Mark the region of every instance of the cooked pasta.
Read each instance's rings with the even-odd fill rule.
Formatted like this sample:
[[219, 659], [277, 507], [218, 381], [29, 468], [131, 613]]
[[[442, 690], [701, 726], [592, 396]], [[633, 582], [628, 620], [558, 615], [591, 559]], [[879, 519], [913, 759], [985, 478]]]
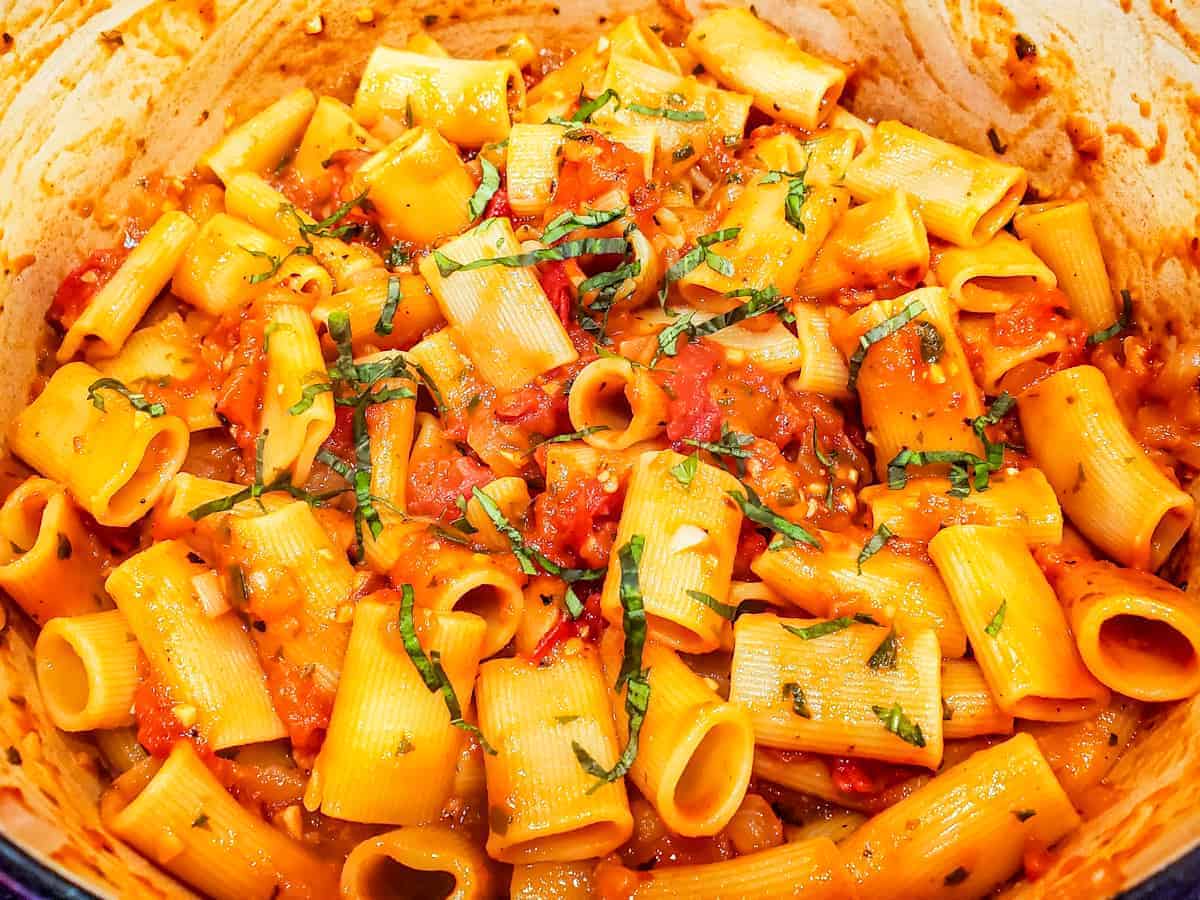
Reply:
[[[304, 85], [304, 59], [279, 69], [291, 92], [226, 127], [190, 173], [139, 180], [119, 246], [95, 250], [60, 282], [26, 403], [7, 426], [0, 509], [0, 616], [18, 647], [29, 634], [38, 695], [28, 702], [74, 742], [93, 739], [106, 772], [100, 817], [113, 836], [204, 896], [243, 898], [809, 898], [984, 897], [1040, 870], [1081, 821], [1111, 801], [1104, 779], [1139, 729], [1200, 693], [1200, 608], [1174, 560], [1193, 523], [1200, 442], [1192, 344], [1149, 327], [1134, 267], [1104, 254], [1123, 243], [1077, 185], [1021, 206], [1032, 177], [1040, 194], [1060, 180], [969, 150], [895, 120], [873, 121], [870, 76], [846, 90], [856, 59], [820, 57], [751, 8], [703, 9], [692, 22], [676, 1], [576, 32], [545, 44], [531, 21], [507, 30], [357, 9], [349, 26], [392, 42], [351, 53], [361, 77]], [[318, 16], [303, 25], [323, 58], [336, 25]], [[36, 288], [60, 260], [39, 250]], [[481, 58], [461, 54], [468, 35], [485, 42]]]

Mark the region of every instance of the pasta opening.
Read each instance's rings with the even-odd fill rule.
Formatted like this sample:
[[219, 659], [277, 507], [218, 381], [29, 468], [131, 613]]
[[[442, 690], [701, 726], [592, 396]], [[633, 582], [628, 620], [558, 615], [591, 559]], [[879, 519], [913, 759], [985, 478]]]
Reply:
[[1177, 678], [1183, 675], [1194, 675], [1200, 663], [1193, 645], [1184, 634], [1167, 622], [1132, 614], [1121, 614], [1106, 619], [1101, 625], [1098, 637], [1098, 649], [1101, 659], [1113, 672], [1126, 673], [1140, 681], [1147, 679], [1155, 680]]
[[478, 616], [490, 624], [498, 623], [503, 620], [507, 601], [504, 592], [497, 586], [490, 584], [482, 584], [471, 588], [459, 597], [452, 606], [455, 611], [470, 613]]
[[972, 231], [972, 240], [979, 244], [983, 244], [992, 237], [1009, 221], [1020, 204], [1027, 187], [1027, 179], [1023, 174], [1009, 188], [1000, 200], [990, 209], [982, 215]]
[[1189, 507], [1174, 506], [1167, 510], [1152, 534], [1150, 545], [1149, 569], [1153, 570], [1158, 568], [1166, 559], [1175, 546], [1183, 537], [1191, 526], [1192, 515]]
[[1, 561], [8, 557], [10, 550], [13, 557], [22, 555], [32, 549], [41, 531], [43, 518], [49, 503], [49, 497], [41, 492], [29, 494], [19, 505], [14, 515], [6, 517], [3, 523], [3, 536], [9, 543], [0, 557]]
[[439, 870], [424, 870], [407, 866], [388, 855], [380, 854], [362, 869], [357, 886], [361, 896], [370, 900], [444, 900], [455, 893], [458, 881], [450, 872]]
[[156, 499], [172, 474], [172, 459], [181, 459], [186, 450], [186, 431], [181, 433], [169, 428], [163, 428], [157, 432], [146, 447], [133, 474], [111, 497], [108, 502], [109, 518], [114, 524], [126, 519], [132, 522], [141, 516]]
[[746, 767], [741, 750], [745, 747], [742, 729], [734, 723], [722, 722], [711, 727], [694, 749], [683, 772], [676, 783], [673, 794], [674, 805], [682, 816], [688, 819], [704, 821], [720, 814], [723, 807], [733, 800], [733, 811], [739, 798], [731, 789], [737, 786], [732, 776]]
[[647, 614], [647, 628], [666, 644], [684, 653], [705, 653], [715, 648], [715, 641], [707, 641], [691, 630], [673, 621], [651, 614]]
[[607, 848], [624, 840], [629, 834], [615, 822], [604, 821], [590, 824], [558, 834], [545, 836], [514, 844], [501, 850], [497, 858], [510, 863], [536, 862], [556, 858], [561, 852], [580, 853], [597, 848]]
[[38, 679], [40, 688], [47, 704], [54, 707], [65, 717], [78, 716], [87, 708], [91, 693], [87, 669], [74, 646], [60, 635], [43, 632], [44, 636], [38, 643], [39, 664]]
[[595, 398], [596, 402], [593, 410], [591, 426], [601, 426], [607, 429], [610, 435], [614, 432], [622, 432], [629, 428], [635, 415], [632, 404], [628, 395], [627, 384], [623, 381], [605, 381], [598, 386]]

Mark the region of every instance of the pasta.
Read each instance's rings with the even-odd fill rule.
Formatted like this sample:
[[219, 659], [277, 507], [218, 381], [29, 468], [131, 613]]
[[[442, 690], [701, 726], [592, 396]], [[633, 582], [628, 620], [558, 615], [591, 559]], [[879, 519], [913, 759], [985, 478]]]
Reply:
[[[713, 72], [719, 80], [753, 96], [756, 107], [765, 113], [796, 126], [812, 130], [831, 112], [845, 84], [845, 73], [837, 66], [812, 56], [801, 50], [793, 39], [788, 39], [747, 11], [730, 9], [715, 13], [697, 22], [688, 38], [688, 44], [706, 68]], [[742, 51], [751, 47], [756, 49], [752, 55]]]
[[942, 141], [895, 121], [885, 121], [876, 126], [864, 151], [856, 158], [847, 171], [846, 184], [856, 198], [864, 201], [874, 199], [890, 189], [900, 188], [910, 194], [930, 233], [963, 247], [979, 246], [991, 238], [1011, 219], [1025, 192], [1028, 177], [1022, 169], [994, 161]]
[[[1017, 404], [1031, 453], [1053, 487], [1064, 509], [1083, 534], [1123, 564], [1143, 568], [1158, 568], [1192, 522], [1194, 502], [1151, 461], [1133, 439], [1122, 420], [1103, 374], [1092, 366], [1078, 366], [1053, 375], [1024, 393]], [[1053, 438], [1065, 428], [1076, 438], [1065, 444]], [[1112, 510], [1122, 510], [1122, 515], [1112, 516]]]
[[999, 706], [1006, 712], [1026, 718], [1051, 721], [1086, 718], [1109, 700], [1109, 692], [1085, 669], [1068, 629], [1068, 624], [1052, 590], [1020, 536], [997, 526], [959, 525], [942, 530], [930, 541], [929, 550], [952, 595], [975, 654]]
[[182, 420], [141, 399], [142, 409], [85, 363], [70, 363], [57, 371], [37, 399], [14, 420], [8, 433], [12, 451], [42, 474], [64, 485], [74, 501], [103, 525], [128, 526], [148, 513], [184, 460], [189, 444], [188, 427]]
[[[1191, 343], [1152, 330], [1128, 267], [1104, 255], [1117, 241], [1077, 188], [1021, 205], [1033, 173], [893, 120], [868, 121], [852, 112], [896, 107], [846, 90], [853, 60], [820, 58], [750, 8], [705, 9], [685, 23], [681, 3], [631, 16], [543, 44], [533, 24], [500, 33], [413, 13], [380, 23], [398, 46], [362, 47], [359, 78], [297, 88], [225, 131], [185, 178], [168, 171], [130, 188], [123, 246], [95, 249], [64, 277], [46, 313], [49, 340], [7, 436], [0, 506], [1, 625], [32, 640], [37, 714], [99, 750], [100, 818], [111, 833], [201, 895], [234, 898], [861, 898], [989, 896], [1079, 845], [1058, 843], [1111, 801], [1105, 778], [1137, 733], [1200, 693], [1200, 610], [1175, 561], [1193, 523], [1200, 440]], [[487, 48], [480, 59], [456, 53], [473, 29]], [[310, 68], [290, 62], [280, 73], [297, 84]], [[60, 262], [46, 255], [35, 286]]]
[[857, 885], [860, 898], [932, 895], [963, 884], [962, 892], [981, 897], [1019, 870], [1026, 841], [1033, 839], [1049, 846], [1077, 825], [1080, 819], [1031, 737], [1021, 734], [995, 747], [978, 752], [867, 823], [839, 847]]

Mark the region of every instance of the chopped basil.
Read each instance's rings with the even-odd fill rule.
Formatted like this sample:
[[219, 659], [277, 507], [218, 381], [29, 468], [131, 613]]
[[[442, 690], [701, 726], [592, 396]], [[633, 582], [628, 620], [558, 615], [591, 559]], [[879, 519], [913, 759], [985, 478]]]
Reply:
[[634, 535], [618, 552], [621, 576], [619, 594], [623, 612], [624, 648], [622, 664], [614, 687], [618, 690], [625, 686], [625, 708], [628, 718], [628, 742], [616, 764], [607, 770], [600, 766], [591, 754], [577, 742], [572, 741], [572, 748], [578, 761], [585, 771], [597, 778], [597, 782], [589, 789], [590, 793], [626, 774], [636, 759], [640, 732], [650, 700], [648, 673], [642, 670], [642, 655], [646, 631], [646, 620], [639, 580], [639, 567], [645, 540], [643, 535]]
[[1119, 292], [1122, 299], [1122, 310], [1118, 318], [1113, 324], [1102, 330], [1089, 335], [1086, 341], [1087, 345], [1094, 345], [1106, 341], [1127, 330], [1131, 327], [1133, 318], [1133, 309], [1131, 296], [1128, 290], [1123, 289]]
[[1005, 598], [1001, 603], [985, 628], [985, 633], [992, 637], [996, 637], [1003, 626], [1006, 613], [1007, 601]]
[[414, 593], [412, 585], [404, 584], [401, 589], [401, 604], [399, 618], [399, 627], [406, 652], [430, 692], [440, 692], [451, 718], [451, 724], [476, 736], [485, 752], [492, 756], [497, 752], [487, 741], [478, 727], [465, 721], [456, 693], [440, 662], [440, 654], [435, 650], [427, 657], [416, 633], [413, 615]]
[[588, 255], [624, 255], [630, 250], [626, 238], [586, 238], [509, 256], [477, 259], [466, 263], [458, 262], [435, 250], [433, 255], [440, 274], [444, 277], [460, 271], [467, 271], [497, 265], [512, 268], [528, 267], [545, 261], [558, 261]]
[[668, 268], [665, 274], [664, 283], [659, 293], [660, 304], [665, 304], [668, 289], [670, 284], [680, 280], [704, 262], [716, 272], [731, 265], [728, 260], [709, 250], [712, 245], [735, 239], [741, 234], [741, 227], [730, 227], [706, 234], [697, 238], [697, 245]]
[[481, 170], [481, 180], [478, 187], [468, 202], [468, 210], [471, 221], [477, 220], [484, 212], [487, 206], [500, 187], [500, 177], [498, 169], [485, 157], [480, 156]]
[[897, 663], [898, 651], [898, 642], [895, 628], [892, 627], [868, 660], [868, 666], [873, 669], [894, 669]]
[[855, 623], [875, 625], [879, 624], [874, 618], [866, 614], [856, 614], [852, 616], [844, 616], [819, 622], [810, 626], [803, 627], [791, 626], [781, 623], [781, 627], [786, 631], [804, 640], [808, 640], [818, 638], [844, 630]]
[[[678, 338], [686, 331], [692, 337], [707, 336], [745, 320], [779, 310], [785, 301], [773, 286], [760, 290], [749, 288], [725, 293], [729, 297], [750, 296], [748, 301], [728, 311], [714, 316], [699, 324], [693, 324], [695, 313], [690, 311], [682, 315], [658, 336], [658, 352], [670, 356], [676, 355]], [[708, 264], [727, 276], [732, 274], [732, 268], [726, 271], [713, 265], [711, 258]], [[729, 262], [722, 257], [715, 257], [723, 263]]]
[[611, 769], [605, 770], [583, 746], [576, 741], [572, 741], [572, 749], [583, 770], [598, 779], [588, 791], [589, 795], [604, 785], [616, 781], [627, 773], [636, 759], [638, 751], [640, 732], [648, 707], [650, 696], [650, 685], [643, 677], [629, 679], [626, 690], [625, 709], [627, 714], [629, 739], [620, 758]]
[[868, 330], [859, 338], [858, 346], [850, 358], [848, 365], [849, 374], [848, 389], [855, 392], [857, 378], [867, 352], [872, 345], [897, 331], [925, 310], [924, 302], [918, 298], [907, 304], [901, 311]]
[[735, 622], [741, 615], [764, 612], [770, 609], [770, 605], [763, 601], [754, 599], [747, 599], [740, 602], [736, 607], [722, 602], [708, 594], [698, 591], [688, 590], [686, 594], [709, 608], [725, 619]]
[[903, 711], [899, 703], [895, 703], [889, 708], [878, 705], [873, 705], [872, 710], [882, 722], [885, 728], [907, 743], [917, 747], [925, 747], [926, 743], [919, 724], [913, 723]]
[[562, 212], [548, 223], [540, 241], [544, 244], [550, 245], [576, 230], [583, 228], [596, 228], [610, 223], [625, 216], [627, 211], [626, 206], [615, 210], [588, 210], [583, 213], [576, 213], [569, 210]]
[[944, 352], [944, 340], [940, 332], [935, 325], [930, 322], [924, 320], [915, 322], [914, 327], [918, 334], [921, 357], [926, 364], [933, 364], [940, 360]]
[[657, 336], [657, 348], [655, 358], [652, 362], [652, 366], [656, 363], [659, 355], [675, 356], [678, 351], [678, 339], [686, 332], [690, 332], [692, 328], [691, 322], [695, 315], [694, 311], [689, 311], [679, 316]]
[[783, 170], [771, 170], [758, 183], [762, 185], [777, 184], [785, 178], [788, 178], [788, 188], [784, 203], [785, 220], [804, 234], [805, 226], [801, 216], [801, 212], [808, 195], [808, 187], [805, 180], [807, 172], [807, 163], [805, 168], [798, 172], [790, 172]]
[[631, 678], [640, 677], [643, 647], [646, 634], [646, 620], [639, 579], [639, 567], [645, 543], [644, 535], [633, 535], [628, 542], [619, 549], [618, 556], [620, 571], [619, 596], [623, 612], [624, 652], [621, 668], [615, 686], [619, 690], [623, 684]]
[[454, 528], [466, 534], [473, 534], [478, 531], [469, 521], [467, 517], [467, 501], [461, 494], [455, 498], [455, 503], [460, 513], [459, 517], [450, 523], [450, 527]]
[[73, 547], [69, 537], [62, 532], [57, 532], [57, 545], [56, 552], [57, 558], [61, 560], [70, 559], [73, 554]]
[[101, 411], [106, 411], [105, 402], [98, 392], [102, 390], [110, 390], [124, 397], [135, 410], [146, 413], [152, 417], [158, 417], [166, 414], [166, 406], [160, 402], [149, 403], [143, 394], [132, 391], [116, 378], [101, 378], [92, 383], [87, 390], [87, 398], [95, 408]]
[[522, 573], [529, 575], [537, 574], [538, 570], [534, 564], [530, 552], [525, 543], [523, 535], [510, 523], [494, 500], [477, 487], [473, 487], [472, 492], [473, 496], [490, 520], [495, 528], [508, 540], [512, 551], [517, 560]]
[[212, 827], [209, 825], [210, 817], [205, 813], [201, 811], [191, 823], [191, 827], [209, 829]]
[[744, 448], [754, 442], [754, 436], [729, 430], [728, 423], [723, 423], [720, 437], [717, 442], [705, 442], [690, 438], [682, 438], [682, 443], [707, 451], [715, 456], [733, 458], [739, 475], [744, 474], [744, 460], [749, 458], [752, 454]]
[[827, 509], [832, 510], [833, 506], [836, 480], [836, 463], [839, 453], [835, 450], [826, 455], [821, 448], [815, 415], [812, 420], [813, 426], [813, 448], [814, 456], [826, 471], [827, 481], [827, 488], [825, 496], [825, 504]]
[[[887, 486], [893, 490], [903, 489], [907, 483], [909, 466], [920, 466], [932, 464], [950, 464], [951, 496], [961, 497], [969, 494], [972, 484], [977, 491], [987, 490], [990, 474], [994, 469], [989, 461], [969, 452], [961, 451], [935, 450], [915, 451], [904, 447], [887, 465]], [[968, 476], [968, 468], [974, 473], [973, 482]]]
[[796, 682], [788, 682], [783, 684], [781, 692], [784, 699], [791, 699], [793, 712], [798, 716], [808, 719], [812, 719], [812, 714], [807, 704], [805, 694], [800, 685]]
[[863, 564], [882, 549], [886, 544], [888, 540], [895, 536], [886, 524], [881, 524], [863, 547], [856, 560], [858, 574], [861, 575]]
[[1013, 811], [1013, 814], [1019, 822], [1024, 822], [1033, 817], [1037, 814], [1035, 809], [1022, 809]]
[[299, 415], [309, 410], [319, 395], [333, 391], [333, 384], [329, 382], [321, 382], [305, 385], [302, 390], [301, 398], [289, 407], [288, 411], [290, 415]]
[[765, 507], [756, 495], [747, 485], [746, 492], [734, 491], [727, 492], [739, 506], [744, 515], [754, 523], [768, 528], [790, 541], [802, 543], [820, 549], [821, 545], [817, 539], [801, 526], [782, 517]]
[[943, 721], [950, 721], [953, 719], [954, 711], [954, 706], [943, 697], [941, 701], [942, 711], [942, 717]]
[[540, 446], [544, 444], [563, 443], [569, 442], [581, 439], [597, 432], [610, 430], [610, 426], [606, 425], [592, 425], [574, 432], [561, 434], [538, 441], [534, 446]]
[[581, 581], [595, 581], [603, 578], [606, 573], [606, 569], [580, 569], [563, 567], [551, 560], [534, 547], [527, 545], [521, 533], [507, 519], [494, 500], [477, 488], [473, 488], [473, 496], [478, 502], [496, 529], [509, 541], [511, 551], [517, 559], [522, 572], [529, 575], [537, 574], [539, 569], [547, 574], [560, 578], [569, 584]]
[[291, 248], [282, 256], [276, 256], [265, 251], [250, 248], [243, 245], [238, 245], [241, 249], [252, 256], [268, 260], [269, 267], [265, 271], [246, 276], [248, 282], [253, 286], [275, 277], [286, 260], [292, 256], [312, 255], [311, 245], [303, 244]]
[[706, 117], [704, 112], [700, 110], [684, 110], [659, 107], [650, 107], [635, 103], [626, 103], [624, 108], [641, 115], [681, 122], [688, 122], [703, 121]]
[[997, 131], [994, 127], [989, 127], [987, 133], [987, 137], [994, 153], [998, 155], [1004, 155], [1008, 149], [1007, 145], [1002, 143]]
[[356, 223], [334, 227], [355, 208], [365, 206], [367, 202], [367, 191], [363, 191], [361, 194], [339, 205], [329, 217], [310, 224], [306, 222], [291, 204], [284, 205], [283, 209], [290, 212], [297, 219], [300, 236], [307, 246], [311, 247], [311, 237], [319, 237], [341, 239], [356, 233], [362, 226]]
[[[574, 307], [574, 314], [581, 327], [599, 341], [609, 341], [606, 332], [609, 314], [615, 301], [617, 292], [627, 279], [638, 277], [642, 270], [641, 261], [634, 260], [622, 264], [612, 271], [599, 273], [586, 279], [577, 286]], [[590, 304], [584, 305], [582, 298], [593, 291], [597, 294]], [[594, 319], [593, 313], [600, 313], [600, 321]]]
[[579, 599], [574, 589], [574, 585], [568, 584], [564, 593], [564, 603], [568, 616], [573, 620], [577, 619], [584, 613], [585, 609], [582, 603]]
[[680, 484], [686, 487], [689, 486], [698, 472], [699, 460], [698, 451], [671, 468], [670, 473]]
[[375, 333], [382, 336], [390, 335], [393, 330], [394, 318], [402, 298], [402, 286], [400, 276], [392, 275], [388, 280], [386, 295], [378, 320], [374, 328]]
[[969, 871], [962, 866], [958, 866], [944, 877], [944, 886], [955, 886], [964, 882], [969, 878]]
[[570, 121], [574, 123], [582, 123], [589, 122], [592, 116], [611, 101], [615, 102], [616, 108], [620, 108], [620, 98], [612, 88], [604, 90], [597, 98], [581, 103], [576, 111], [572, 116]]

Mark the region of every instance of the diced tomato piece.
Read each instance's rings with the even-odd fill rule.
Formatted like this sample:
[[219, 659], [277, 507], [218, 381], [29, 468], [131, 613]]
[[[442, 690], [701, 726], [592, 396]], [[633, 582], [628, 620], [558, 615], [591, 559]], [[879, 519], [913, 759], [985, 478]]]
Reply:
[[552, 210], [579, 209], [617, 187], [624, 188], [629, 195], [645, 184], [642, 157], [624, 145], [607, 139], [598, 132], [588, 129], [587, 134], [589, 139], [585, 141], [567, 141], [556, 190], [551, 206]]
[[312, 754], [319, 750], [329, 725], [333, 705], [334, 693], [317, 684], [315, 679], [293, 665], [282, 661], [266, 664], [267, 684], [274, 706], [285, 726], [294, 749]]
[[76, 321], [91, 299], [112, 277], [127, 256], [128, 250], [122, 247], [94, 251], [84, 262], [69, 273], [60, 284], [47, 313], [47, 319], [67, 329]]
[[704, 342], [693, 342], [681, 347], [674, 361], [674, 366], [665, 378], [665, 386], [669, 395], [667, 435], [671, 441], [678, 442], [685, 438], [708, 442], [715, 441], [720, 434], [721, 412], [708, 390], [709, 384], [717, 370], [720, 358], [717, 352]]
[[558, 621], [544, 634], [535, 647], [530, 659], [533, 663], [539, 663], [548, 656], [554, 653], [559, 646], [575, 636], [593, 642], [599, 640], [604, 627], [604, 620], [601, 612], [599, 588], [592, 585], [585, 589], [591, 592], [584, 594], [585, 587], [577, 585], [576, 590], [585, 609], [578, 619], [572, 620], [560, 613]]
[[827, 762], [833, 782], [840, 791], [847, 794], [875, 794], [912, 777], [922, 770], [911, 767], [902, 766], [879, 761], [857, 758], [829, 758]]
[[547, 298], [561, 321], [566, 324], [572, 321], [572, 303], [574, 288], [569, 277], [565, 261], [551, 261], [539, 267], [538, 272], [539, 281]]
[[500, 188], [493, 195], [485, 207], [483, 214], [484, 219], [497, 217], [508, 218], [512, 217], [512, 211], [507, 192], [505, 188]]
[[555, 494], [544, 492], [536, 498], [533, 509], [533, 526], [527, 539], [549, 557], [563, 565], [574, 565], [579, 559], [587, 566], [600, 566], [606, 562], [615, 538], [617, 520], [623, 501], [623, 491], [608, 492], [594, 477], [578, 481], [568, 490]]
[[141, 667], [143, 677], [134, 695], [134, 713], [137, 724], [138, 742], [153, 756], [164, 759], [178, 740], [191, 740], [202, 753], [207, 752], [207, 745], [194, 727], [183, 726], [174, 711], [175, 705], [164, 683], [159, 680], [144, 663]]
[[733, 572], [735, 578], [744, 579], [752, 577], [750, 565], [768, 546], [768, 541], [748, 519], [742, 522], [735, 558]]
[[421, 460], [409, 474], [407, 501], [407, 511], [413, 514], [451, 521], [460, 514], [455, 503], [459, 497], [469, 499], [474, 487], [482, 487], [495, 479], [492, 471], [468, 456], [460, 455], [454, 457]]
[[529, 386], [499, 399], [493, 407], [493, 416], [502, 423], [519, 427], [531, 435], [547, 437], [569, 430], [566, 395], [562, 393], [551, 395], [537, 386]]

